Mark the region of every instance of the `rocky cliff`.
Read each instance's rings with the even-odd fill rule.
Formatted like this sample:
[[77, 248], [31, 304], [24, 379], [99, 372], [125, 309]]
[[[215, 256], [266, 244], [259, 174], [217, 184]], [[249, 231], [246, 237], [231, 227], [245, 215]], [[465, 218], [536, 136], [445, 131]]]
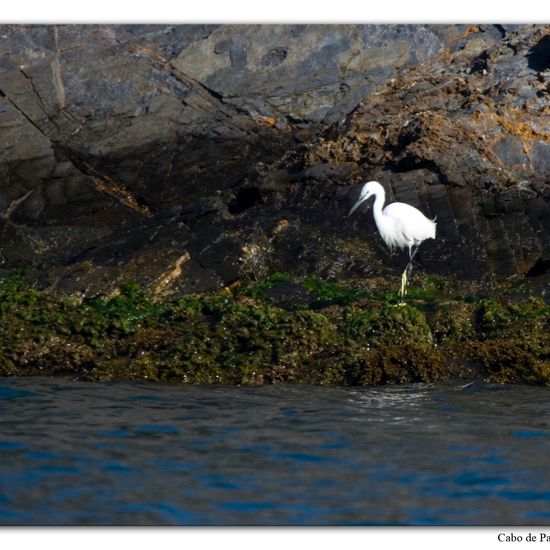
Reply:
[[422, 245], [417, 264], [425, 272], [483, 284], [525, 280], [544, 291], [550, 278], [550, 27], [533, 25], [351, 25], [29, 26], [0, 26], [0, 264], [4, 271], [29, 266], [42, 286], [64, 292], [90, 295], [111, 291], [123, 282], [136, 281], [156, 294], [175, 294], [221, 288], [237, 282], [258, 281], [277, 270], [339, 279], [400, 273], [404, 258], [389, 256], [374, 228], [368, 207], [351, 219], [344, 219], [362, 181], [375, 178], [385, 185], [389, 198], [409, 202], [438, 220], [438, 238]]

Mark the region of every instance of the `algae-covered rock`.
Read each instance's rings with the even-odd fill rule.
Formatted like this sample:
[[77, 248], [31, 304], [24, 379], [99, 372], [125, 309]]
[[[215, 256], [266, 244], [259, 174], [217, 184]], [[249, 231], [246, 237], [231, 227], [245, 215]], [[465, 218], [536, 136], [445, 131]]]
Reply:
[[445, 368], [445, 356], [440, 350], [431, 346], [412, 344], [407, 345], [391, 345], [387, 347], [376, 349], [368, 364], [368, 371], [363, 373], [360, 380], [361, 384], [368, 385], [375, 383], [390, 384], [420, 382], [434, 382], [453, 378], [453, 372]]
[[530, 298], [518, 304], [491, 299], [482, 301], [478, 310], [478, 336], [479, 340], [473, 348], [473, 356], [477, 358], [487, 372], [489, 381], [504, 383], [546, 383], [550, 365], [550, 341], [548, 337], [550, 333], [550, 307], [545, 304], [543, 300]]
[[422, 311], [408, 304], [399, 305], [385, 303], [379, 304], [375, 303], [373, 307], [366, 309], [362, 307], [358, 308], [350, 307], [346, 313], [351, 334], [355, 336], [361, 341], [376, 346], [396, 344], [432, 344], [433, 336], [425, 315]]
[[475, 337], [476, 329], [476, 313], [477, 306], [471, 303], [451, 302], [443, 303], [438, 304], [436, 311], [431, 316], [430, 321], [435, 341], [440, 345], [444, 345], [450, 342], [457, 343], [466, 341]]
[[416, 298], [403, 306], [395, 293], [373, 291], [308, 277], [291, 280], [294, 286], [304, 288], [307, 300], [292, 308], [275, 305], [271, 297], [278, 284], [288, 289], [289, 274], [232, 292], [194, 294], [170, 300], [156, 298], [135, 285], [125, 285], [114, 295], [83, 300], [63, 298], [30, 288], [15, 277], [0, 282], [0, 326], [3, 336], [0, 346], [0, 374], [4, 376], [60, 375], [87, 380], [142, 380], [189, 384], [246, 384], [301, 383], [327, 385], [357, 385], [392, 384], [478, 378], [497, 383], [523, 383], [545, 385], [550, 383], [549, 342], [550, 308], [541, 300], [529, 298], [516, 303], [501, 297], [478, 301], [445, 295], [437, 298], [428, 286], [428, 299], [421, 300], [422, 289], [415, 289]]

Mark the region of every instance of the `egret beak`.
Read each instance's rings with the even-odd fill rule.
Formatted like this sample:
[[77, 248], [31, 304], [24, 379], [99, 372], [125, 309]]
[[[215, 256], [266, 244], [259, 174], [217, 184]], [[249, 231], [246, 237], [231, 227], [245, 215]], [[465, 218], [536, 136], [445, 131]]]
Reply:
[[353, 213], [368, 197], [361, 197], [363, 198], [359, 198], [350, 210], [347, 216], [348, 217], [350, 217]]

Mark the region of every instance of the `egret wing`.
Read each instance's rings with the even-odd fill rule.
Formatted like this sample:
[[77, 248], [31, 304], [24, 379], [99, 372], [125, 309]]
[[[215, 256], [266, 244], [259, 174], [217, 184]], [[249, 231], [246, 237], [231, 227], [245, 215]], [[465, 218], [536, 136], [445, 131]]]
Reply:
[[391, 219], [394, 226], [394, 238], [399, 241], [401, 247], [409, 246], [418, 244], [424, 240], [430, 238], [435, 238], [436, 224], [414, 207], [405, 203], [395, 202], [384, 208], [383, 213], [387, 218]]

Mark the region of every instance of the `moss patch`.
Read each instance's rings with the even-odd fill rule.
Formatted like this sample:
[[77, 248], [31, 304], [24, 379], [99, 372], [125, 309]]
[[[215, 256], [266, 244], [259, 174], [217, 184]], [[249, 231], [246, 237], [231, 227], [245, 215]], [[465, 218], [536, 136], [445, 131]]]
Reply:
[[[164, 301], [153, 298], [135, 285], [124, 285], [116, 295], [81, 301], [40, 292], [25, 285], [18, 276], [0, 279], [0, 327], [3, 337], [0, 346], [0, 374], [6, 376], [35, 375], [63, 375], [90, 380], [132, 379], [194, 384], [258, 384], [291, 382], [327, 385], [360, 385], [426, 382], [472, 377], [472, 373], [487, 381], [505, 383], [549, 384], [550, 376], [548, 333], [550, 309], [542, 300], [532, 298], [513, 304], [507, 296], [480, 299], [452, 294], [441, 281], [424, 281], [424, 286], [410, 293], [407, 304], [399, 305], [395, 293], [306, 277], [299, 280], [280, 273], [255, 286], [221, 294], [197, 294]], [[284, 303], [277, 303], [277, 288], [286, 285]], [[299, 297], [292, 308], [293, 292]]]

